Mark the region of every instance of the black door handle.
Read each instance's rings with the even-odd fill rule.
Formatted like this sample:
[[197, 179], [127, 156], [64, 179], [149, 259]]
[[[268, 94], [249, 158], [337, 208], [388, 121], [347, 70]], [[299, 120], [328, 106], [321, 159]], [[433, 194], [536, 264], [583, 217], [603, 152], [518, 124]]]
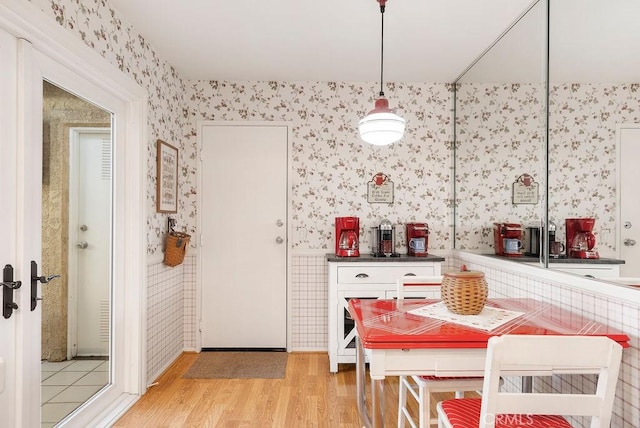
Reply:
[[2, 283], [3, 293], [3, 314], [4, 318], [9, 318], [12, 314], [14, 310], [18, 309], [18, 305], [14, 302], [13, 297], [13, 290], [17, 289], [21, 287], [21, 281], [13, 281], [13, 267], [9, 264], [4, 266], [3, 273], [3, 279]]
[[31, 311], [35, 310], [37, 306], [37, 300], [40, 300], [37, 296], [37, 285], [38, 281], [45, 284], [56, 278], [60, 278], [62, 275], [38, 276], [37, 271], [37, 264], [35, 261], [31, 261]]

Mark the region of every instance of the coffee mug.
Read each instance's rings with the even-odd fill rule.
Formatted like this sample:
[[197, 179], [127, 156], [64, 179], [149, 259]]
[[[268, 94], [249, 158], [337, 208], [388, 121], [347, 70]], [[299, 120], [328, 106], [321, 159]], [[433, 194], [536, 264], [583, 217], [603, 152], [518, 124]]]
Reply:
[[516, 254], [520, 253], [520, 251], [523, 245], [522, 241], [518, 239], [513, 239], [507, 238], [503, 240], [504, 252], [508, 254]]
[[424, 238], [412, 238], [409, 243], [409, 247], [413, 250], [417, 252], [421, 252], [425, 251], [425, 242]]
[[550, 244], [550, 255], [553, 257], [559, 257], [565, 249], [565, 247], [563, 243], [559, 241], [551, 241]]

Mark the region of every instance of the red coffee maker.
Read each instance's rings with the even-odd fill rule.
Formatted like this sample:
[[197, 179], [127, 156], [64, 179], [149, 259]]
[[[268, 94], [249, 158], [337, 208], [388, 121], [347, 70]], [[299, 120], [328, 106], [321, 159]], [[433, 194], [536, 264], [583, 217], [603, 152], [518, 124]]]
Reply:
[[336, 235], [335, 252], [336, 256], [343, 257], [359, 257], [359, 217], [335, 217], [335, 231]]
[[523, 237], [523, 230], [521, 224], [511, 223], [494, 223], [493, 227], [494, 237], [494, 246], [495, 254], [498, 255], [510, 257], [520, 257], [523, 253], [523, 245], [522, 241]]
[[406, 223], [406, 236], [407, 256], [424, 257], [428, 256], [428, 239], [429, 231], [428, 224], [424, 223]]
[[593, 231], [595, 223], [595, 218], [572, 218], [565, 219], [566, 233], [566, 247], [567, 257], [585, 259], [598, 259], [599, 255], [597, 251], [593, 250], [595, 246], [596, 240]]

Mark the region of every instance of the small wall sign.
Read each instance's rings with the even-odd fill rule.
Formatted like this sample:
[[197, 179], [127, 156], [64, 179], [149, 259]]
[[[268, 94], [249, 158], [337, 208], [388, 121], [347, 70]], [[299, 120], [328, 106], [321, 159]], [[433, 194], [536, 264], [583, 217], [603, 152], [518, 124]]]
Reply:
[[367, 199], [368, 203], [385, 203], [392, 204], [394, 200], [394, 187], [393, 183], [386, 174], [379, 172], [373, 176], [371, 181], [367, 183]]
[[512, 198], [513, 204], [538, 204], [539, 195], [539, 184], [534, 181], [533, 177], [525, 173], [520, 176], [512, 186]]

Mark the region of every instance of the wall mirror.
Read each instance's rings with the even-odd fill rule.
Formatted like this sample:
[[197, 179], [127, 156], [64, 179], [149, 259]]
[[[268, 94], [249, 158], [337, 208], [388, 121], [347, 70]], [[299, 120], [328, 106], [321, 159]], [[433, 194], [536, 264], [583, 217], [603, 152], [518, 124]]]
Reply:
[[[633, 146], [640, 147], [640, 134], [634, 130], [640, 122], [640, 30], [636, 24], [640, 19], [640, 2], [632, 0], [615, 0], [604, 2], [597, 0], [550, 0], [549, 37], [549, 218], [558, 223], [558, 236], [565, 237], [565, 218], [594, 218], [595, 247], [601, 259], [637, 260], [640, 255], [640, 246], [628, 245], [640, 239], [640, 213], [633, 206], [637, 197], [630, 195], [628, 190], [633, 184], [624, 177], [630, 176], [629, 168], [636, 169], [640, 154]], [[640, 277], [640, 270], [635, 269], [635, 263], [619, 264], [620, 277]]]
[[[547, 65], [546, 42], [546, 8], [543, 0], [532, 3], [518, 20], [456, 80], [455, 115], [455, 171], [456, 181], [455, 248], [482, 254], [494, 254], [494, 223], [541, 224], [544, 218], [546, 175], [545, 161], [546, 125], [546, 73]], [[526, 176], [538, 188], [539, 196], [533, 203], [513, 203], [513, 185]], [[536, 256], [531, 262], [540, 261]]]
[[[608, 2], [596, 0], [540, 0], [532, 4], [518, 21], [482, 56], [463, 73], [456, 83], [456, 220], [455, 249], [493, 255], [493, 235], [491, 227], [494, 222], [512, 222], [526, 225], [538, 222], [544, 228], [551, 222], [557, 227], [556, 239], [566, 245], [565, 218], [595, 218], [594, 232], [600, 260], [616, 261], [637, 259], [636, 248], [640, 252], [640, 217], [635, 218], [635, 202], [628, 197], [630, 184], [625, 184], [626, 177], [632, 177], [628, 170], [640, 156], [640, 104], [640, 30], [634, 23], [640, 21], [640, 2], [632, 0], [615, 0]], [[509, 185], [520, 174], [528, 171], [540, 185], [540, 202], [536, 206], [512, 205]], [[537, 264], [568, 271], [543, 248]], [[633, 263], [619, 264], [619, 276], [640, 278], [640, 272], [633, 271]], [[548, 54], [545, 46], [548, 20]]]
[[111, 316], [112, 146], [111, 113], [51, 83], [43, 81], [43, 162], [42, 185], [43, 205], [42, 244], [42, 271], [60, 273], [60, 278], [42, 286], [42, 422], [53, 426], [110, 383]]

